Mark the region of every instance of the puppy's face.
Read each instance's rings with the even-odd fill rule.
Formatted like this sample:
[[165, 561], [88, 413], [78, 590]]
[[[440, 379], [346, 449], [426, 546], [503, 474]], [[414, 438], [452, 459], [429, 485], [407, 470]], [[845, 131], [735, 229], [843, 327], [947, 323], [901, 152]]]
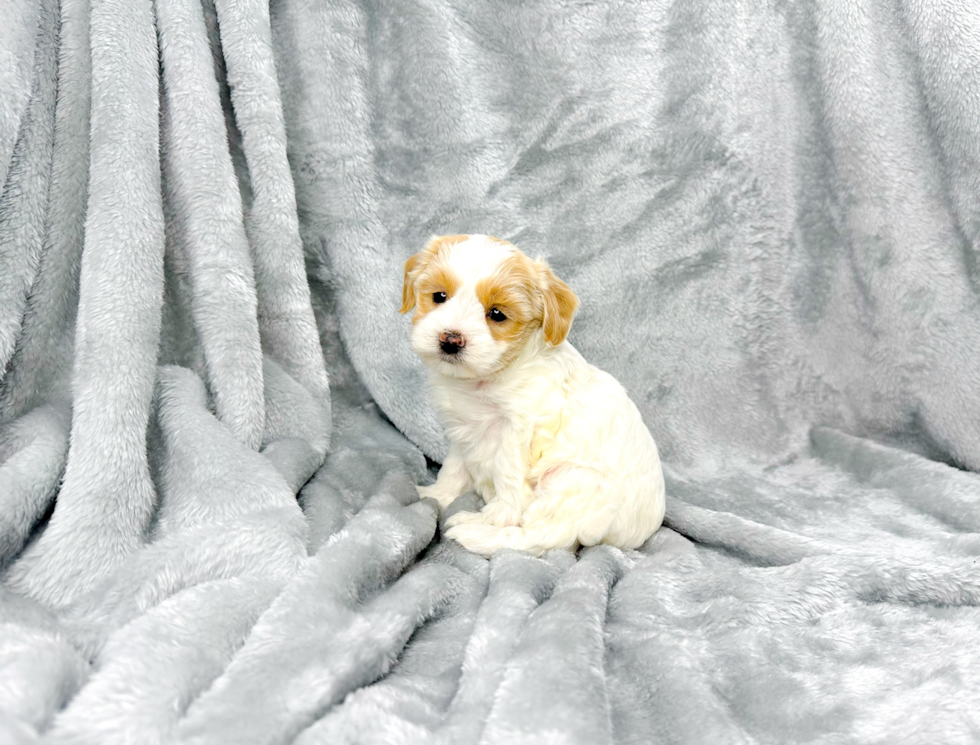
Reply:
[[567, 336], [578, 302], [573, 292], [543, 262], [531, 260], [510, 243], [484, 235], [456, 235], [435, 238], [421, 251], [407, 260], [405, 267], [402, 313], [415, 309], [411, 344], [424, 363], [444, 374], [456, 377], [478, 379], [493, 375], [513, 362], [535, 334], [543, 334], [545, 340], [552, 345], [560, 344]]

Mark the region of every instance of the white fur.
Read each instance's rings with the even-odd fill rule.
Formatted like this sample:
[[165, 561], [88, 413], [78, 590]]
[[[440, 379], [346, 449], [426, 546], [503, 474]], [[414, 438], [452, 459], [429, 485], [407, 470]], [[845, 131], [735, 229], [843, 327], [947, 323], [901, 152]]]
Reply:
[[[474, 236], [452, 248], [450, 262], [463, 284], [451, 299], [423, 316], [413, 329], [412, 347], [430, 367], [430, 385], [434, 403], [443, 415], [451, 447], [435, 484], [418, 488], [421, 496], [434, 498], [443, 508], [472, 488], [487, 502], [481, 513], [460, 512], [449, 519], [447, 535], [478, 554], [489, 555], [506, 546], [540, 555], [548, 549], [607, 543], [623, 548], [637, 548], [657, 530], [664, 516], [664, 483], [657, 448], [635, 405], [615, 378], [589, 364], [567, 341], [552, 347], [539, 328], [514, 362], [495, 372], [506, 344], [491, 337], [485, 310], [473, 291], [477, 281], [493, 271], [510, 250], [506, 244], [494, 246], [482, 236]], [[464, 353], [458, 363], [440, 360], [438, 334], [448, 330], [459, 331], [467, 338]]]

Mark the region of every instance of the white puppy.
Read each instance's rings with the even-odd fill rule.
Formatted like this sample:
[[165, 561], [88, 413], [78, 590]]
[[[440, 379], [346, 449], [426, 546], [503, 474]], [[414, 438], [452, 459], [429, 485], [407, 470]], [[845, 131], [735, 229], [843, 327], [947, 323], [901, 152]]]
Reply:
[[587, 363], [566, 339], [578, 302], [573, 292], [542, 261], [532, 261], [511, 243], [483, 235], [439, 236], [405, 263], [402, 314], [415, 308], [411, 346], [429, 368], [433, 401], [444, 417], [450, 449], [434, 485], [419, 488], [420, 496], [434, 498], [442, 508], [473, 488], [487, 503], [480, 513], [460, 512], [449, 519], [447, 535], [472, 551], [486, 556], [506, 546], [539, 555], [549, 549], [606, 544], [635, 549], [660, 527], [664, 513], [664, 483], [657, 448], [635, 405], [615, 378]]

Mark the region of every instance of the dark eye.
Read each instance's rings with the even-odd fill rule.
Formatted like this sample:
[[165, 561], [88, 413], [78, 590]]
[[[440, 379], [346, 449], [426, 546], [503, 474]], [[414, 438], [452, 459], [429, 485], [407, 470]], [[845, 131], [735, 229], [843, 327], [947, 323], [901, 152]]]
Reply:
[[439, 304], [446, 302], [447, 296], [445, 292], [435, 292], [432, 297], [434, 303]]
[[488, 317], [493, 321], [497, 323], [500, 323], [506, 320], [507, 318], [503, 313], [496, 308], [492, 308], [488, 313]]

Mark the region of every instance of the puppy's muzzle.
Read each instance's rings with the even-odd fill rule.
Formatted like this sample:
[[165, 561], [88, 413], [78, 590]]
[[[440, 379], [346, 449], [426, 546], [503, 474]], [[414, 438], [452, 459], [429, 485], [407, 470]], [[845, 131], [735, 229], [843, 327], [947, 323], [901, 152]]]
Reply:
[[439, 338], [441, 350], [448, 355], [457, 355], [465, 346], [466, 342], [464, 337], [460, 334], [454, 331], [449, 331], [441, 333]]

